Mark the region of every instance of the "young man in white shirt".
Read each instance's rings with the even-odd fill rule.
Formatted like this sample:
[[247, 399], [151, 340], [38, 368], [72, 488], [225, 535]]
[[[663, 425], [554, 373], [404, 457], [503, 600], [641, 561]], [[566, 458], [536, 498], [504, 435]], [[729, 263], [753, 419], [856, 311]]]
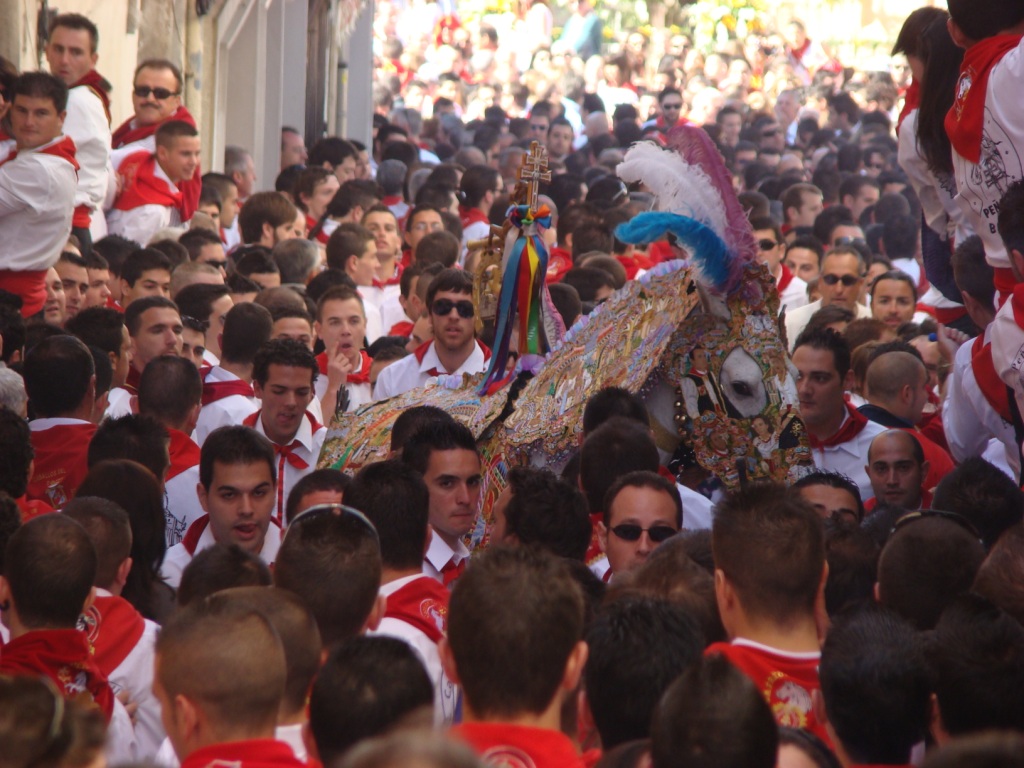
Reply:
[[775, 281], [780, 303], [779, 310], [781, 312], [804, 306], [808, 303], [807, 283], [795, 275], [782, 261], [785, 250], [785, 244], [779, 227], [768, 217], [757, 217], [751, 221], [755, 243], [758, 247], [758, 260], [768, 266], [770, 272]]
[[377, 272], [381, 266], [374, 234], [361, 225], [353, 223], [343, 223], [331, 234], [326, 247], [326, 261], [329, 268], [341, 270], [352, 279], [363, 301], [366, 319], [366, 341], [371, 343], [383, 334], [381, 310], [374, 297], [377, 292], [373, 287], [378, 278]]
[[427, 292], [427, 306], [433, 331], [433, 340], [422, 345], [410, 356], [401, 360], [382, 371], [377, 381], [374, 396], [378, 400], [399, 395], [412, 389], [423, 386], [436, 376], [467, 373], [471, 374], [485, 371], [491, 352], [477, 340], [475, 334], [475, 308], [472, 301], [472, 279], [464, 270], [446, 269], [433, 280]]
[[316, 336], [324, 341], [325, 351], [315, 358], [321, 375], [316, 382], [316, 394], [327, 422], [336, 410], [340, 389], [346, 388], [349, 411], [371, 401], [370, 368], [372, 361], [364, 349], [366, 329], [366, 314], [362, 300], [357, 292], [345, 286], [337, 286], [326, 291], [318, 303], [315, 327]]

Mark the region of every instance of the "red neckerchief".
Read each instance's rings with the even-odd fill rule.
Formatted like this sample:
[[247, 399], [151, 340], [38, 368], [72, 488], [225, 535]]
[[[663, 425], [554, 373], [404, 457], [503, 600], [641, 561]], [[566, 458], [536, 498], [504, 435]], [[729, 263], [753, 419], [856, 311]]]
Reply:
[[86, 635], [75, 628], [30, 631], [5, 645], [0, 656], [0, 674], [45, 676], [51, 679], [65, 699], [73, 699], [95, 704], [103, 713], [108, 723], [113, 712], [114, 697], [107, 680], [92, 657]]
[[201, 453], [199, 446], [185, 433], [179, 430], [168, 428], [168, 433], [170, 437], [169, 449], [170, 463], [167, 473], [165, 482], [170, 480], [187, 470], [199, 464]]
[[409, 321], [401, 321], [392, 326], [388, 333], [389, 336], [396, 336], [411, 337], [414, 327], [414, 323]]
[[[1004, 56], [1020, 44], [1022, 36], [1005, 34], [984, 39], [969, 48], [964, 56], [956, 89], [956, 98], [945, 119], [945, 129], [956, 152], [971, 163], [978, 164], [981, 159], [981, 145], [988, 80], [991, 70], [1001, 61]], [[1011, 93], [1002, 96], [1012, 98]]]
[[239, 379], [235, 379], [228, 381], [203, 381], [202, 405], [205, 406], [224, 398], [235, 395], [241, 395], [247, 397], [254, 398], [255, 394], [251, 384]]
[[[417, 361], [422, 364], [426, 354], [434, 342], [431, 340], [420, 345], [414, 352]], [[491, 350], [477, 338], [476, 343], [483, 353], [485, 362], [489, 361], [491, 356]], [[443, 372], [436, 368], [432, 368], [427, 371], [428, 375], [434, 376], [445, 375], [450, 375], [446, 372]]]
[[397, 619], [417, 628], [429, 637], [433, 643], [438, 643], [444, 635], [447, 623], [449, 591], [434, 579], [427, 577], [422, 577], [413, 580], [388, 596], [385, 617]]
[[205, 514], [198, 518], [189, 526], [181, 543], [190, 556], [194, 556], [200, 539], [209, 524], [209, 515]]
[[197, 749], [181, 762], [181, 768], [213, 768], [217, 766], [236, 768], [309, 768], [308, 764], [298, 759], [289, 745], [275, 739], [252, 739], [252, 740], [221, 743]]
[[791, 48], [790, 53], [796, 61], [802, 64], [803, 57], [809, 49], [811, 44], [810, 38], [806, 38], [804, 42], [800, 47], [795, 49]]
[[133, 650], [143, 635], [145, 628], [145, 620], [129, 602], [118, 596], [96, 596], [93, 603], [80, 619], [79, 628], [85, 633], [92, 648], [95, 661], [103, 674], [109, 677]]
[[115, 300], [112, 296], [108, 296], [105, 303], [106, 308], [114, 309], [120, 312], [123, 312], [123, 309], [119, 302]]
[[52, 513], [56, 511], [52, 506], [41, 500], [31, 500], [24, 495], [14, 500], [18, 507], [22, 524], [42, 514]]
[[[112, 148], [117, 149], [129, 144], [141, 141], [155, 134], [156, 130], [165, 122], [172, 121], [184, 121], [193, 127], [197, 127], [195, 119], [184, 106], [179, 106], [177, 110], [165, 120], [156, 124], [132, 127], [133, 117], [123, 124], [112, 134]], [[202, 185], [201, 179], [202, 173], [202, 168], [198, 165], [192, 178], [177, 185], [182, 198], [178, 209], [183, 222], [190, 220], [197, 209]]]
[[117, 172], [124, 181], [123, 189], [115, 201], [114, 208], [123, 211], [127, 211], [146, 205], [156, 205], [178, 209], [182, 201], [181, 191], [172, 190], [167, 181], [156, 175], [157, 160], [156, 155], [144, 150], [127, 156], [121, 164]]
[[460, 220], [464, 229], [475, 223], [479, 223], [490, 224], [489, 217], [477, 208], [469, 208], [465, 206], [460, 206], [459, 209]]
[[868, 423], [868, 419], [849, 402], [844, 402], [849, 417], [835, 434], [824, 440], [820, 440], [808, 431], [808, 437], [812, 449], [820, 449], [837, 446], [854, 439], [865, 427]]
[[373, 287], [380, 289], [387, 286], [400, 285], [400, 279], [405, 267], [398, 261], [396, 261], [395, 267], [393, 275], [383, 282], [374, 276], [373, 283]]
[[650, 269], [651, 265], [649, 259], [636, 251], [633, 256], [616, 255], [615, 259], [625, 268], [627, 280], [633, 280], [641, 269]]
[[[992, 357], [991, 344], [985, 342], [983, 333], [974, 340], [971, 351], [971, 366], [980, 390], [988, 403], [1005, 422], [1013, 423], [1011, 412], [1007, 387], [996, 371]], [[1015, 302], [1014, 306], [1015, 314], [1018, 310], [1018, 306]]]
[[91, 89], [101, 101], [109, 124], [111, 120], [110, 103], [109, 93], [112, 88], [111, 84], [94, 69], [92, 69], [76, 82], [72, 84], [69, 88], [73, 88], [79, 86], [85, 86]]
[[[42, 147], [22, 151], [28, 153], [45, 154], [62, 158], [71, 164], [77, 173], [80, 167], [76, 158], [76, 153], [77, 149], [73, 140], [68, 136], [64, 136], [58, 140], [55, 139], [53, 143]], [[11, 161], [17, 157], [19, 153], [16, 149], [0, 162], [1, 166]]]
[[777, 282], [777, 293], [780, 295], [786, 290], [792, 281], [794, 276], [791, 270], [783, 263], [781, 265], [781, 271], [780, 276]]
[[557, 730], [498, 722], [473, 722], [459, 724], [450, 731], [453, 736], [469, 744], [472, 749], [483, 758], [484, 764], [497, 766], [512, 765], [528, 765], [534, 768], [584, 768], [584, 763], [572, 741], [565, 735]]
[[548, 267], [545, 279], [547, 284], [558, 283], [573, 266], [571, 252], [566, 249], [555, 246], [550, 249]]
[[920, 104], [920, 86], [918, 82], [912, 80], [906, 90], [904, 98], [904, 105], [898, 117], [896, 130], [898, 134], [903, 122], [912, 111], [919, 108]]
[[138, 389], [141, 378], [141, 373], [134, 365], [130, 365], [125, 381], [121, 387], [133, 395], [138, 395]]
[[[366, 351], [360, 350], [360, 366], [358, 372], [350, 372], [347, 377], [346, 384], [366, 384], [370, 382], [370, 368], [372, 361]], [[326, 352], [322, 352], [316, 357], [320, 372], [324, 376], [328, 375], [328, 358]]]
[[381, 202], [382, 205], [389, 207], [403, 203], [405, 201], [401, 195], [390, 195], [384, 197]]
[[[329, 237], [324, 230], [322, 226], [317, 226], [321, 223], [313, 218], [307, 213], [306, 218], [307, 232], [310, 233], [309, 239], [313, 239], [317, 242], [326, 245], [329, 239]], [[315, 235], [311, 234], [315, 232]]]
[[454, 555], [440, 570], [443, 586], [447, 589], [451, 589], [454, 582], [464, 573], [467, 563], [468, 558], [460, 559], [457, 563]]

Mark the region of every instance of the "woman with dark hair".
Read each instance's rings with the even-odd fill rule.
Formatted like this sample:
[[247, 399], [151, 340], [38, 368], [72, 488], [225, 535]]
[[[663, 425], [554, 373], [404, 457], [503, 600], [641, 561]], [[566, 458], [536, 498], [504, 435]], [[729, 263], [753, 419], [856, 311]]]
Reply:
[[93, 496], [108, 499], [120, 505], [128, 513], [132, 532], [131, 567], [121, 596], [134, 606], [143, 616], [161, 624], [174, 609], [174, 592], [160, 579], [160, 570], [166, 550], [164, 499], [158, 481], [152, 473], [140, 464], [127, 460], [106, 460], [93, 465], [77, 492], [77, 496]]
[[[937, 15], [924, 29], [913, 53], [908, 48], [907, 55], [914, 72], [914, 81], [920, 85], [919, 107], [906, 115], [899, 132], [899, 162], [921, 202], [923, 212], [922, 249], [925, 273], [932, 287], [920, 301], [941, 310], [948, 310], [963, 315], [962, 300], [954, 279], [951, 264], [951, 249], [948, 239], [948, 226], [951, 221], [956, 229], [954, 239], [956, 243], [973, 234], [960, 207], [954, 199], [957, 193], [950, 142], [944, 128], [944, 119], [953, 102], [964, 51], [954, 43], [947, 29], [948, 13], [930, 8], [930, 15]], [[955, 327], [960, 327], [958, 322], [946, 320]], [[913, 14], [906, 24], [912, 24]]]

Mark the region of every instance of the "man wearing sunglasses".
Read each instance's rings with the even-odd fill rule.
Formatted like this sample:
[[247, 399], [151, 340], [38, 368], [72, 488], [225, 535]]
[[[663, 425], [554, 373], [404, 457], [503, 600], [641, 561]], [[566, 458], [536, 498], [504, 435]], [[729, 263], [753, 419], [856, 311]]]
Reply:
[[382, 371], [376, 383], [374, 395], [378, 400], [396, 396], [412, 389], [426, 385], [433, 378], [440, 375], [471, 374], [485, 371], [491, 352], [475, 338], [475, 309], [472, 299], [472, 278], [463, 270], [445, 269], [433, 280], [427, 292], [427, 304], [434, 340], [422, 344], [412, 355], [397, 362]]
[[775, 281], [780, 301], [779, 313], [804, 306], [808, 303], [806, 282], [795, 275], [782, 261], [785, 250], [785, 246], [780, 229], [770, 217], [757, 217], [751, 221], [755, 241], [758, 247], [758, 260], [767, 265]]
[[682, 522], [682, 508], [680, 496], [673, 484], [654, 472], [639, 471], [627, 474], [617, 480], [608, 491], [605, 504], [604, 521], [598, 524], [598, 533], [602, 549], [607, 555], [612, 576], [633, 570], [642, 565], [658, 545], [680, 531]]
[[871, 309], [858, 301], [864, 283], [866, 271], [863, 258], [856, 248], [844, 245], [832, 248], [823, 258], [818, 282], [821, 299], [786, 314], [786, 325], [787, 337], [791, 346], [795, 344], [796, 339], [807, 325], [811, 317], [821, 308], [834, 304], [852, 311], [858, 319], [871, 317]]
[[[132, 99], [134, 115], [113, 132], [112, 139], [113, 152], [112, 160], [116, 168], [120, 158], [141, 150], [156, 151], [155, 133], [160, 126], [169, 121], [183, 121], [197, 128], [196, 120], [180, 102], [183, 80], [179, 69], [170, 61], [163, 59], [147, 59], [137, 67], [134, 78]], [[197, 165], [195, 174], [180, 187], [182, 195], [179, 210], [182, 221], [188, 221], [197, 208], [202, 185], [200, 169]]]

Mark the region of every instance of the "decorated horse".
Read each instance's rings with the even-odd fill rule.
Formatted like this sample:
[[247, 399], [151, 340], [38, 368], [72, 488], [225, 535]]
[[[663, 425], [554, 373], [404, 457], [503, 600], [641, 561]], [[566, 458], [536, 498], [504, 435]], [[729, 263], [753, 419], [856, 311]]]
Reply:
[[[389, 455], [391, 424], [404, 409], [429, 404], [444, 409], [474, 432], [484, 467], [482, 512], [470, 543], [478, 544], [487, 538], [492, 504], [505, 486], [508, 467], [526, 463], [559, 471], [581, 444], [583, 408], [589, 398], [604, 387], [617, 386], [639, 395], [647, 406], [658, 448], [671, 468], [698, 465], [731, 489], [753, 479], [793, 480], [811, 467], [810, 449], [798, 411], [794, 373], [778, 323], [779, 300], [772, 276], [756, 258], [753, 236], [717, 150], [702, 130], [683, 126], [670, 133], [667, 150], [652, 144], [637, 144], [616, 171], [626, 183], [639, 182], [656, 197], [656, 210], [638, 215], [615, 231], [620, 241], [645, 244], [667, 237], [681, 258], [661, 264], [625, 286], [562, 334], [550, 323], [544, 324], [543, 289], [527, 288], [532, 297], [499, 301], [498, 328], [522, 327], [519, 338], [529, 334], [524, 311], [543, 327], [533, 338], [550, 339], [550, 350], [541, 357], [521, 343], [522, 354], [512, 375], [503, 379], [500, 358], [486, 375], [438, 377], [434, 383], [386, 401], [371, 403], [334, 421], [324, 446], [319, 465], [351, 472]], [[506, 225], [504, 253], [519, 252], [521, 262], [502, 261], [502, 292], [513, 283], [508, 270], [543, 278], [544, 256], [513, 245], [516, 227]], [[539, 217], [534, 196], [518, 218], [532, 228]], [[514, 336], [499, 335], [495, 348], [515, 346]]]

